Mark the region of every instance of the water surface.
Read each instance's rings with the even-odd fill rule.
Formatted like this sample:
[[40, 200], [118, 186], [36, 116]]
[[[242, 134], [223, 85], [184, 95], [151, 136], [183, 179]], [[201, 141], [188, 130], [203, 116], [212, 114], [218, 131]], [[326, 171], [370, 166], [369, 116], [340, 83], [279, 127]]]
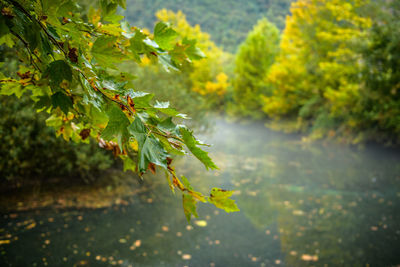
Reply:
[[0, 266], [107, 266], [111, 265], [128, 266], [360, 266], [391, 266], [400, 264], [400, 154], [394, 150], [377, 146], [360, 149], [343, 146], [337, 144], [303, 143], [299, 137], [269, 131], [262, 125], [254, 124], [240, 125], [217, 120], [214, 132], [201, 138], [212, 144], [211, 154], [220, 168], [218, 172], [208, 172], [193, 158], [181, 159], [176, 166], [201, 192], [207, 192], [214, 186], [237, 191], [234, 196], [242, 212], [227, 214], [209, 205], [199, 204], [200, 217], [188, 226], [183, 214], [180, 197], [172, 195], [163, 177], [145, 177], [155, 182], [147, 182], [140, 186], [150, 186], [151, 190], [133, 197], [131, 205], [98, 210], [45, 210], [21, 213], [12, 215], [4, 214], [0, 219], [0, 240], [13, 240], [8, 244], [0, 244]]

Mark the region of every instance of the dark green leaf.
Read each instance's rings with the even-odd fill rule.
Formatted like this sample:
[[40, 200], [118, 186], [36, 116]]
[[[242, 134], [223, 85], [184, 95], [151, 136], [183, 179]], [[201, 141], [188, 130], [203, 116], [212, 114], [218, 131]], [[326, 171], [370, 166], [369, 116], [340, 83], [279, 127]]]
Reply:
[[47, 70], [48, 75], [49, 73], [50, 83], [53, 89], [55, 89], [60, 87], [60, 83], [64, 80], [71, 82], [72, 80], [72, 72], [71, 68], [69, 64], [63, 60], [56, 60], [58, 61], [53, 61], [49, 66]]
[[66, 95], [63, 92], [59, 91], [52, 95], [51, 99], [53, 107], [55, 108], [60, 107], [61, 110], [66, 114], [68, 114], [69, 109], [73, 107], [73, 104], [71, 99]]

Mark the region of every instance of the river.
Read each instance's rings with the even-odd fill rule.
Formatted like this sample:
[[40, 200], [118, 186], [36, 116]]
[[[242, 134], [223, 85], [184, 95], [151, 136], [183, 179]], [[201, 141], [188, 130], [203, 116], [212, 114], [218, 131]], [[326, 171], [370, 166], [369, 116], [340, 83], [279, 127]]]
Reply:
[[192, 224], [188, 225], [184, 216], [180, 196], [171, 193], [164, 177], [145, 176], [145, 180], [154, 181], [141, 184], [152, 189], [134, 196], [129, 205], [100, 209], [75, 209], [61, 210], [51, 209], [19, 213], [15, 215], [3, 214], [0, 219], [0, 240], [11, 239], [10, 243], [0, 243], [0, 266], [237, 266], [391, 266], [400, 264], [400, 154], [397, 150], [374, 146], [367, 146], [362, 149], [323, 142], [305, 143], [296, 135], [287, 135], [268, 130], [261, 124], [236, 124], [217, 119], [213, 131], [201, 137], [205, 141], [214, 145], [208, 150], [221, 170], [209, 172], [192, 157], [181, 159], [176, 163], [176, 169], [186, 176], [197, 190], [207, 193], [213, 186], [235, 191], [234, 197], [241, 211], [236, 213], [227, 214], [208, 204], [199, 204], [199, 218], [192, 220]]

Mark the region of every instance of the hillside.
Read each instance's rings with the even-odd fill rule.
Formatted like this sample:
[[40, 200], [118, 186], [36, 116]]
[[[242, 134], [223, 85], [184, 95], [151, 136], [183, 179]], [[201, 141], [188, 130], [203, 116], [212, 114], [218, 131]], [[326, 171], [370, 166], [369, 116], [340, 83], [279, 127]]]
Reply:
[[156, 11], [165, 8], [175, 11], [182, 10], [187, 16], [189, 23], [193, 24], [199, 24], [203, 31], [210, 33], [212, 40], [229, 52], [235, 52], [238, 46], [246, 37], [248, 33], [260, 18], [265, 16], [271, 21], [276, 24], [279, 29], [284, 29], [285, 18], [289, 11], [290, 4], [294, 0], [250, 0], [246, 1], [242, 0], [237, 1], [225, 0], [214, 1], [212, 0], [128, 0], [125, 16], [135, 25], [141, 27], [152, 28], [154, 24]]

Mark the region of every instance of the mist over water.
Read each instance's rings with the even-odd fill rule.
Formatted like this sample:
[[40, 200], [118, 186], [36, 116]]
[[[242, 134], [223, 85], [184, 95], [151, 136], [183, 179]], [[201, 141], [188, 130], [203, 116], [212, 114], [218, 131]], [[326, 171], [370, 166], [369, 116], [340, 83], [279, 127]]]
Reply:
[[[212, 132], [202, 135], [201, 140], [214, 145], [208, 149], [221, 170], [209, 173], [195, 158], [183, 158], [177, 161], [176, 166], [200, 191], [207, 192], [214, 186], [236, 191], [235, 198], [241, 211], [237, 213], [226, 214], [209, 205], [199, 205], [199, 216], [189, 227], [184, 217], [180, 195], [172, 196], [164, 177], [147, 176], [144, 185], [150, 189], [133, 197], [129, 206], [99, 210], [50, 210], [22, 213], [15, 220], [3, 215], [0, 221], [0, 235], [18, 236], [18, 240], [7, 245], [0, 246], [0, 262], [2, 266], [44, 266], [70, 266], [74, 265], [105, 266], [111, 265], [128, 266], [320, 266], [326, 264], [330, 266], [388, 266], [400, 264], [398, 249], [400, 245], [400, 153], [392, 149], [367, 146], [363, 149], [319, 142], [311, 143], [301, 142], [301, 136], [283, 134], [268, 130], [261, 124], [234, 124], [217, 118]], [[36, 221], [37, 227], [28, 230], [24, 221]]]

